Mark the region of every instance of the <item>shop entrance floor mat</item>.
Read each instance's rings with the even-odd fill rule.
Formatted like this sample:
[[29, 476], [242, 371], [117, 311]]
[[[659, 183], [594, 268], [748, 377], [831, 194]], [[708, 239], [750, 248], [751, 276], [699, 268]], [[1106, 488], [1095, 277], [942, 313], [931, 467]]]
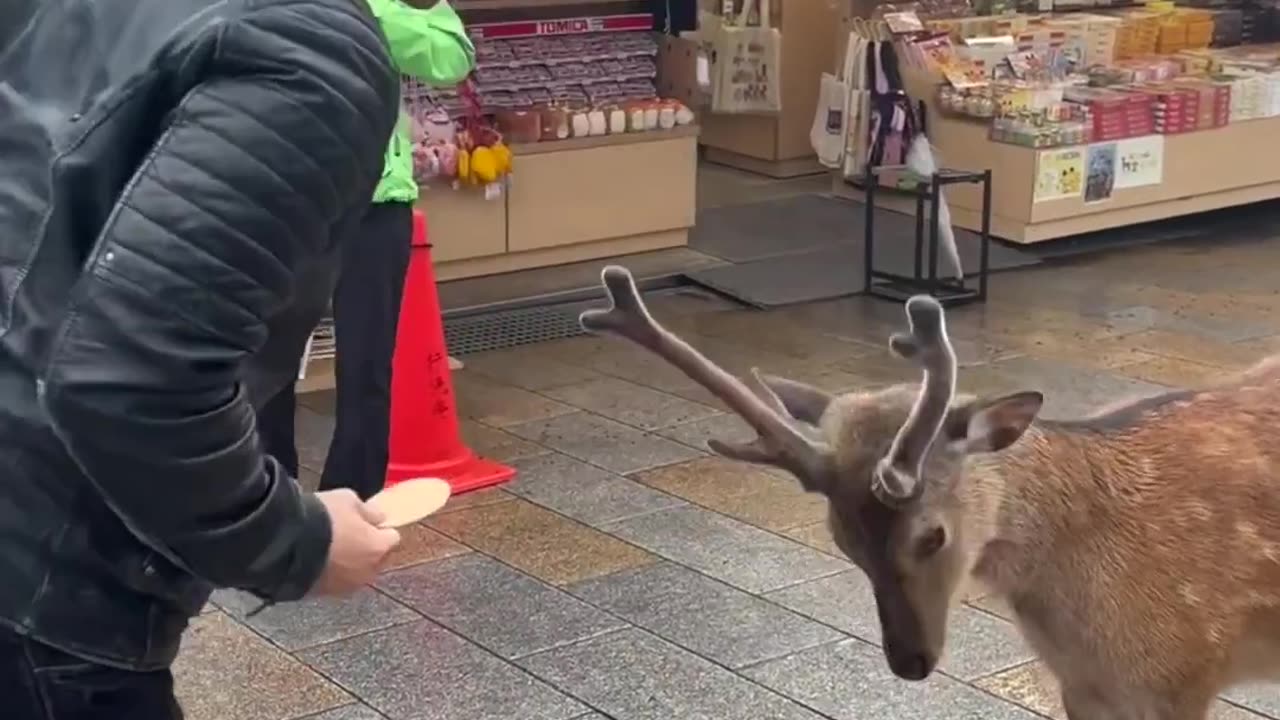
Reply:
[[[864, 205], [816, 193], [701, 212], [690, 242], [693, 249], [734, 263], [685, 273], [690, 280], [754, 307], [767, 308], [853, 295], [864, 291], [863, 231]], [[910, 276], [914, 262], [914, 217], [879, 209], [876, 216], [876, 270]], [[1040, 264], [1040, 259], [1024, 250], [993, 240], [990, 246], [990, 268], [992, 272]], [[956, 236], [965, 270], [977, 273], [980, 242], [976, 234], [961, 230]]]

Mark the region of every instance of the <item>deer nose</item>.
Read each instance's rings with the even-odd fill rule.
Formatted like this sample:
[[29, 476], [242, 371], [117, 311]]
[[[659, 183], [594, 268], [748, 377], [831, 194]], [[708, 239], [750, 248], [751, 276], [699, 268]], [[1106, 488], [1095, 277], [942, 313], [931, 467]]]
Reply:
[[919, 681], [928, 678], [934, 668], [934, 662], [931, 657], [923, 653], [913, 652], [896, 652], [887, 650], [886, 657], [893, 673], [904, 680]]

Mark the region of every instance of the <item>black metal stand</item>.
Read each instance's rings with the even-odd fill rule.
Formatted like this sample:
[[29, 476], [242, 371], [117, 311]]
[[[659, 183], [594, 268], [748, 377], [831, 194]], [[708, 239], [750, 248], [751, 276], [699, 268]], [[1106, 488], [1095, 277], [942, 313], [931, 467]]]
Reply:
[[[901, 302], [916, 294], [930, 294], [946, 307], [986, 301], [989, 272], [991, 197], [991, 171], [969, 172], [943, 168], [909, 192], [916, 197], [916, 214], [914, 260], [914, 273], [909, 276], [877, 270], [875, 266], [875, 201], [881, 171], [904, 169], [899, 167], [868, 167], [862, 181], [865, 198], [865, 291], [874, 297]], [[981, 184], [983, 194], [979, 268], [976, 274], [968, 274], [962, 279], [943, 279], [938, 276], [939, 212], [942, 187], [956, 184]], [[925, 267], [924, 247], [925, 235], [924, 221], [926, 201], [929, 207], [930, 226], [927, 271]], [[971, 286], [970, 281], [976, 281], [976, 287]]]

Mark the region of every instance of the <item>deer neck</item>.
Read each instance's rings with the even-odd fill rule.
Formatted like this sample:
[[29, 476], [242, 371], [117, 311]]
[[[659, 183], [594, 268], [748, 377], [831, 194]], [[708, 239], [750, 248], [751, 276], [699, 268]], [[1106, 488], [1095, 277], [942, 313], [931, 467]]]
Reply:
[[1097, 448], [1089, 444], [1083, 436], [1046, 425], [1034, 425], [1016, 445], [1001, 453], [971, 458], [966, 483], [971, 490], [966, 499], [969, 515], [974, 521], [975, 562], [972, 575], [993, 592], [1007, 596], [1021, 594], [1038, 585], [1039, 575], [1050, 563], [1054, 547], [1087, 527], [1093, 493], [1088, 492]]

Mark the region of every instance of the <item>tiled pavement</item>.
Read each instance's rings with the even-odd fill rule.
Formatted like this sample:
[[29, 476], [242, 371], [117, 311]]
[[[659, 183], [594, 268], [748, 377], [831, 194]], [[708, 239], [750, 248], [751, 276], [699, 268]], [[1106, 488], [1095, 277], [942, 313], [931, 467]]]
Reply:
[[[277, 607], [246, 621], [244, 599], [226, 593], [193, 625], [177, 668], [181, 696], [192, 720], [418, 720], [722, 719], [726, 720], [1019, 719], [1063, 717], [1045, 678], [998, 605], [977, 597], [955, 611], [947, 657], [935, 678], [917, 685], [892, 678], [878, 649], [879, 630], [866, 582], [834, 549], [823, 525], [823, 500], [803, 495], [785, 475], [709, 457], [703, 441], [743, 433], [743, 426], [688, 380], [617, 340], [578, 338], [472, 357], [456, 379], [468, 440], [481, 452], [516, 464], [520, 478], [502, 489], [459, 496], [439, 515], [409, 530], [392, 572], [354, 599]], [[1047, 415], [1064, 417], [1121, 397], [1204, 381], [1280, 349], [1280, 299], [1276, 287], [1280, 242], [1240, 239], [1138, 248], [995, 278], [989, 304], [951, 313], [967, 389], [1039, 388], [1049, 396]], [[735, 372], [755, 365], [838, 390], [912, 378], [913, 372], [882, 349], [888, 332], [900, 323], [901, 308], [857, 298], [758, 314], [694, 295], [653, 299], [654, 312]], [[309, 397], [300, 417], [307, 465], [318, 469], [331, 420], [324, 397]], [[1280, 688], [1234, 692], [1216, 718], [1280, 718]]]

